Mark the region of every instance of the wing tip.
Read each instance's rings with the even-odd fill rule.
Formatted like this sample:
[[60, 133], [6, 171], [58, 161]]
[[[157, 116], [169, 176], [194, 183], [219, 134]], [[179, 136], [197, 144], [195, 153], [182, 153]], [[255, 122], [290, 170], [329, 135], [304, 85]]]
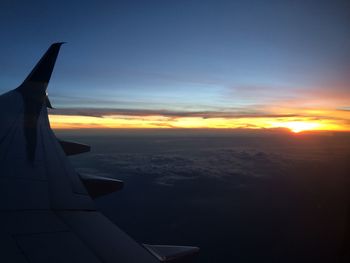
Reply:
[[60, 46], [67, 43], [68, 42], [62, 41], [64, 42], [55, 42], [50, 45], [52, 46]]
[[37, 63], [30, 73], [24, 81], [23, 83], [30, 82], [32, 82], [48, 84], [51, 77], [52, 72], [54, 68], [55, 63], [61, 46], [62, 45], [67, 42], [56, 42], [52, 44]]

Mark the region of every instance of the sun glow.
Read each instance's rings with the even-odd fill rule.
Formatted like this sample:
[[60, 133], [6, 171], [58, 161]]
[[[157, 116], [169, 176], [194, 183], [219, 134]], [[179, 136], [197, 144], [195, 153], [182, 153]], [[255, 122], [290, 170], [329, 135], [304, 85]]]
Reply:
[[178, 117], [156, 116], [127, 116], [113, 115], [100, 117], [82, 116], [54, 115], [50, 115], [51, 126], [56, 129], [99, 128], [192, 128], [235, 129], [263, 129], [286, 128], [295, 133], [306, 131], [332, 131], [350, 131], [350, 123], [344, 120], [326, 119], [322, 119], [310, 117], [256, 117], [234, 118], [213, 118], [191, 117]]
[[281, 124], [281, 126], [287, 128], [291, 130], [292, 132], [297, 133], [304, 131], [317, 130], [320, 128], [321, 124], [319, 123], [308, 122], [300, 121], [293, 121], [291, 122], [286, 122]]

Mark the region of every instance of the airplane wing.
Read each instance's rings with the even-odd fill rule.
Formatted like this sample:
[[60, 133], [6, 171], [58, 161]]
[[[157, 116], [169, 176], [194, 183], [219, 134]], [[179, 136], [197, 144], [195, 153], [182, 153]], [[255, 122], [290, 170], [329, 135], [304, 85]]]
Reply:
[[71, 142], [59, 141], [51, 129], [48, 117], [47, 107], [51, 107], [46, 91], [60, 47], [62, 43], [55, 43], [50, 47], [25, 80], [19, 87], [0, 96], [0, 258], [0, 262], [37, 263], [61, 263], [79, 262], [90, 263], [142, 262], [146, 263], [165, 262], [178, 262], [185, 256], [191, 255], [198, 251], [197, 247], [142, 245], [135, 241], [95, 209], [93, 198], [121, 189], [123, 183], [116, 179], [80, 175], [73, 169], [66, 155], [76, 154], [89, 151], [89, 146]]

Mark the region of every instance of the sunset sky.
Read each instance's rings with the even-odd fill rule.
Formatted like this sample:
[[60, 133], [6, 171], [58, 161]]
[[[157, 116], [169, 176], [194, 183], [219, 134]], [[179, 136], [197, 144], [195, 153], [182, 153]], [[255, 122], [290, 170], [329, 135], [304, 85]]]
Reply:
[[5, 1], [0, 3], [0, 29], [2, 33], [0, 45], [0, 93], [16, 88], [52, 42], [61, 41], [68, 42], [62, 47], [48, 90], [50, 99], [56, 110], [51, 111], [50, 120], [54, 128], [252, 128], [287, 128], [295, 132], [306, 130], [335, 130], [350, 131], [350, 1], [303, 0], [277, 1], [188, 0], [108, 1]]

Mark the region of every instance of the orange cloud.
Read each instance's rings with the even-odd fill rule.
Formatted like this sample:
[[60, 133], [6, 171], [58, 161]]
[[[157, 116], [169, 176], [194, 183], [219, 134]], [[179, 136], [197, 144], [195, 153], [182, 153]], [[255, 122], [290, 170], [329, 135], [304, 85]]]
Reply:
[[231, 116], [228, 114], [221, 116], [217, 114], [212, 115], [208, 114], [202, 116], [197, 113], [194, 114], [186, 113], [184, 117], [179, 114], [174, 114], [174, 116], [154, 115], [105, 115], [101, 117], [72, 115], [50, 115], [50, 121], [53, 128], [58, 129], [89, 128], [214, 128], [241, 128], [258, 129], [281, 128], [287, 128], [294, 132], [298, 132], [306, 130], [321, 130], [344, 131], [350, 131], [350, 111], [338, 110], [331, 111], [323, 110], [298, 110], [297, 114], [287, 114], [292, 109], [280, 109], [281, 114], [260, 115], [244, 114]]

